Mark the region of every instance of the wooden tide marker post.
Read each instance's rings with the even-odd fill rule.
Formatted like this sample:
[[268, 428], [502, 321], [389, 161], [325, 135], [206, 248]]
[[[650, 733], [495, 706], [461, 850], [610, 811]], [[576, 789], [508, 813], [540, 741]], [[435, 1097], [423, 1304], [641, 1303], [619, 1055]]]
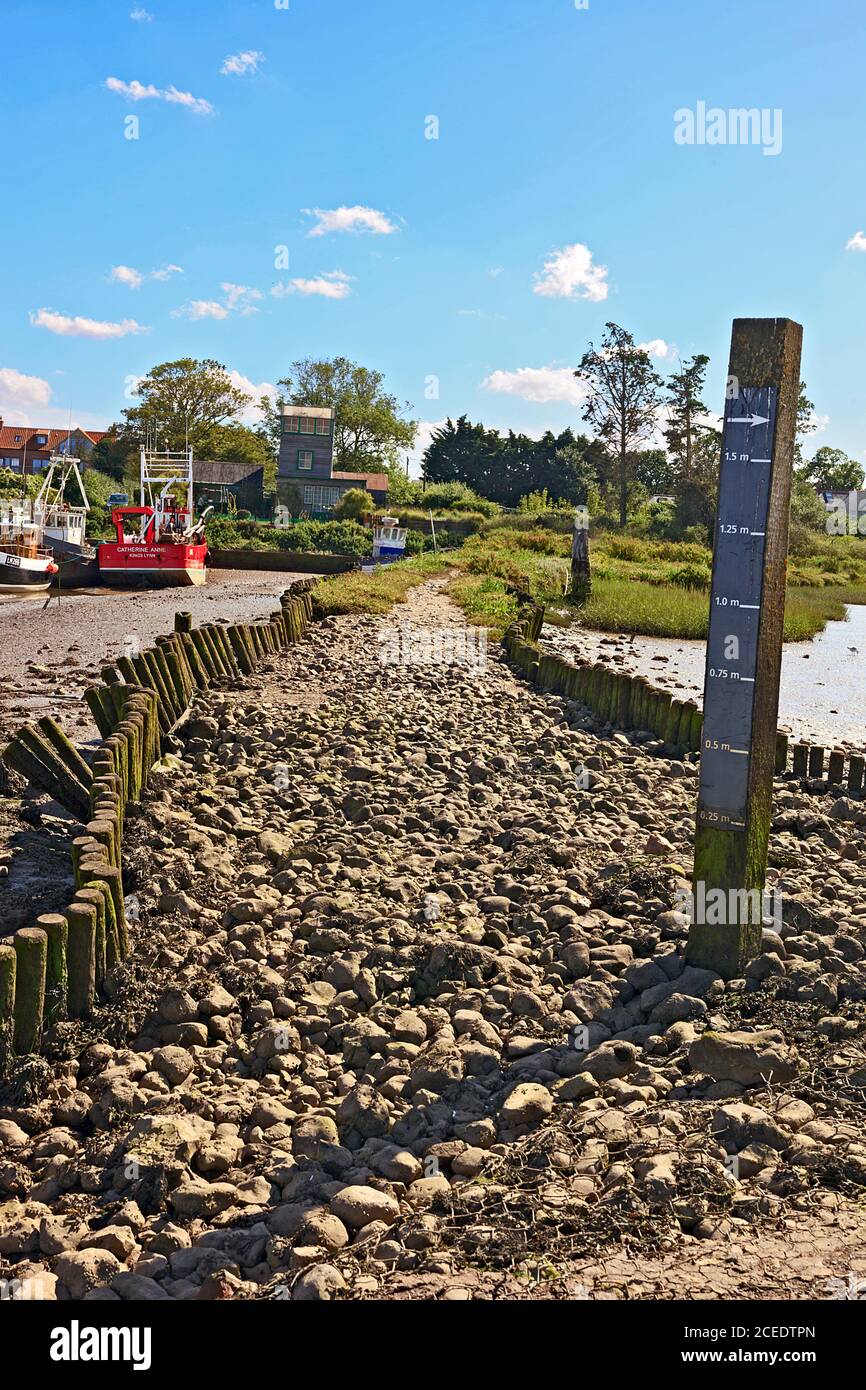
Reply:
[[571, 598], [578, 603], [585, 603], [591, 593], [591, 580], [589, 542], [589, 522], [588, 507], [579, 505], [575, 510], [574, 517], [571, 564]]
[[748, 961], [760, 952], [762, 904], [771, 816], [783, 626], [790, 498], [802, 335], [802, 327], [788, 319], [736, 319], [732, 328], [728, 398], [725, 405], [713, 563], [710, 620], [707, 644], [693, 889], [693, 904], [714, 904], [691, 923], [686, 954], [689, 963], [714, 970], [727, 979], [740, 977]]

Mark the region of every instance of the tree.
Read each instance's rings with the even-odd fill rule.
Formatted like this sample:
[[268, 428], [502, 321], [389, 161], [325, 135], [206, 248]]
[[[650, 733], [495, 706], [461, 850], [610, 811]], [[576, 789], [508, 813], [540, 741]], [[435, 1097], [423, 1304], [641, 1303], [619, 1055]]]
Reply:
[[149, 444], [154, 448], [180, 450], [188, 443], [200, 454], [202, 440], [214, 426], [234, 420], [253, 399], [234, 385], [226, 368], [212, 359], [182, 358], [154, 366], [136, 385], [135, 394], [143, 403], [123, 411], [124, 423], [121, 427], [121, 440], [126, 443]]
[[339, 520], [354, 520], [360, 522], [367, 519], [373, 515], [375, 508], [375, 503], [373, 498], [364, 488], [349, 488], [339, 500], [334, 508], [334, 517]]
[[403, 416], [410, 407], [385, 390], [383, 374], [339, 356], [332, 359], [294, 361], [286, 376], [277, 381], [279, 392], [275, 403], [264, 397], [261, 403], [264, 418], [260, 430], [275, 451], [279, 448], [281, 407], [290, 402], [311, 406], [330, 407], [335, 411], [334, 441], [334, 465], [339, 471], [377, 471], [397, 462], [400, 452], [410, 448], [414, 442], [417, 424]]
[[422, 464], [425, 481], [463, 484], [481, 496], [506, 506], [515, 506], [521, 497], [546, 490], [554, 501], [585, 503], [596, 497], [607, 476], [609, 461], [603, 445], [582, 435], [577, 438], [569, 428], [557, 436], [548, 431], [538, 440], [511, 431], [504, 437], [495, 430], [471, 423], [464, 415], [455, 422], [449, 419], [434, 431]]
[[704, 354], [697, 354], [682, 365], [679, 372], [672, 373], [665, 383], [669, 415], [664, 434], [670, 452], [677, 466], [677, 470], [683, 483], [691, 482], [694, 445], [700, 434], [708, 426], [700, 424], [700, 417], [707, 415], [707, 409], [701, 398], [709, 357]]
[[388, 477], [388, 498], [389, 506], [423, 506], [423, 488], [420, 480], [411, 478], [400, 464], [390, 464], [386, 470]]
[[802, 448], [802, 440], [806, 435], [814, 432], [817, 428], [814, 411], [814, 406], [807, 396], [807, 387], [805, 381], [800, 381], [799, 386], [795, 425], [794, 468], [799, 468], [803, 465]]
[[482, 424], [472, 425], [464, 414], [454, 423], [449, 417], [444, 424], [433, 431], [422, 461], [422, 475], [425, 482], [461, 482], [472, 488], [481, 495], [501, 500], [495, 492], [497, 481], [502, 482], [500, 465], [504, 442], [497, 431], [486, 429]]
[[810, 531], [826, 531], [830, 513], [802, 472], [797, 469], [792, 476], [791, 505], [791, 522], [798, 523]]
[[582, 417], [593, 425], [599, 438], [612, 449], [618, 459], [620, 526], [626, 527], [629, 477], [629, 454], [650, 436], [656, 424], [660, 395], [661, 379], [652, 366], [648, 353], [636, 345], [631, 333], [612, 322], [608, 322], [601, 346], [597, 351], [591, 343], [574, 374], [587, 385], [589, 392]]
[[109, 432], [93, 448], [87, 461], [89, 467], [118, 482], [123, 481], [127, 474], [137, 469], [138, 461], [138, 452], [128, 439], [121, 439], [120, 434], [121, 426], [113, 424]]
[[864, 471], [858, 463], [847, 456], [844, 450], [828, 446], [823, 446], [816, 451], [812, 460], [805, 464], [800, 472], [805, 481], [819, 491], [852, 491], [860, 489], [864, 481]]
[[630, 461], [630, 472], [633, 468], [634, 478], [651, 494], [671, 494], [677, 486], [679, 473], [676, 463], [663, 449], [647, 449], [636, 452]]

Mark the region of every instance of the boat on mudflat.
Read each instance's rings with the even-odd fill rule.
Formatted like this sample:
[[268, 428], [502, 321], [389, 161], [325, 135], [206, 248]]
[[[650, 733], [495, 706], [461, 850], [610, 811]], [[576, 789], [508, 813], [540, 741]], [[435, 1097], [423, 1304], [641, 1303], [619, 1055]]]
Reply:
[[98, 548], [99, 571], [103, 583], [114, 585], [141, 583], [156, 586], [199, 585], [205, 583], [207, 548], [204, 531], [206, 513], [196, 521], [193, 514], [192, 448], [182, 453], [141, 449], [141, 505], [116, 507], [111, 514], [117, 538], [112, 541], [102, 541]]
[[13, 499], [0, 502], [0, 594], [26, 594], [47, 590], [58, 569], [52, 553], [43, 543], [43, 531], [40, 521], [33, 518], [29, 499]]
[[[41, 522], [45, 547], [51, 551], [59, 570], [54, 582], [62, 588], [88, 587], [100, 583], [97, 550], [86, 540], [86, 523], [90, 507], [78, 460], [66, 454], [51, 455], [48, 469], [39, 492], [32, 504], [33, 516]], [[69, 504], [66, 493], [70, 480], [76, 483], [81, 500], [79, 504]]]

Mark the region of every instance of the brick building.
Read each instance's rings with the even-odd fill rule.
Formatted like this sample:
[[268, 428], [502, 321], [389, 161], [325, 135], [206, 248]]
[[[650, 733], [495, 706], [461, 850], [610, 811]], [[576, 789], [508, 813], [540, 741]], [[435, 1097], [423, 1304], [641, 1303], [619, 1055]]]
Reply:
[[85, 431], [78, 427], [71, 430], [46, 428], [18, 425], [7, 425], [0, 417], [0, 468], [7, 468], [14, 472], [28, 475], [44, 471], [47, 467], [52, 453], [67, 453], [86, 464], [94, 446], [109, 432], [91, 430]]

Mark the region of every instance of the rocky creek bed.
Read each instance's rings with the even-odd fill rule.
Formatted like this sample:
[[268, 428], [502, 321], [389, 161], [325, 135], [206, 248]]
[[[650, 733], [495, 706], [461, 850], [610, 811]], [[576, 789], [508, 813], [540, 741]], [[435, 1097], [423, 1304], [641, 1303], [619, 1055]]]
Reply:
[[134, 957], [114, 975], [111, 1000], [87, 1025], [60, 1025], [41, 1058], [18, 1061], [0, 1087], [0, 1277], [34, 1282], [40, 1296], [79, 1299], [633, 1297], [842, 1297], [865, 1272], [866, 908], [862, 884], [866, 814], [860, 803], [820, 801], [778, 782], [770, 871], [785, 907], [743, 980], [728, 982], [683, 963], [687, 923], [674, 898], [690, 871], [697, 765], [664, 759], [648, 735], [610, 734], [580, 707], [529, 689], [490, 646], [485, 667], [380, 664], [379, 628], [400, 622], [417, 631], [463, 621], [433, 580], [390, 619], [333, 618], [239, 685], [202, 697], [184, 745], [130, 820], [124, 872], [138, 911]]

